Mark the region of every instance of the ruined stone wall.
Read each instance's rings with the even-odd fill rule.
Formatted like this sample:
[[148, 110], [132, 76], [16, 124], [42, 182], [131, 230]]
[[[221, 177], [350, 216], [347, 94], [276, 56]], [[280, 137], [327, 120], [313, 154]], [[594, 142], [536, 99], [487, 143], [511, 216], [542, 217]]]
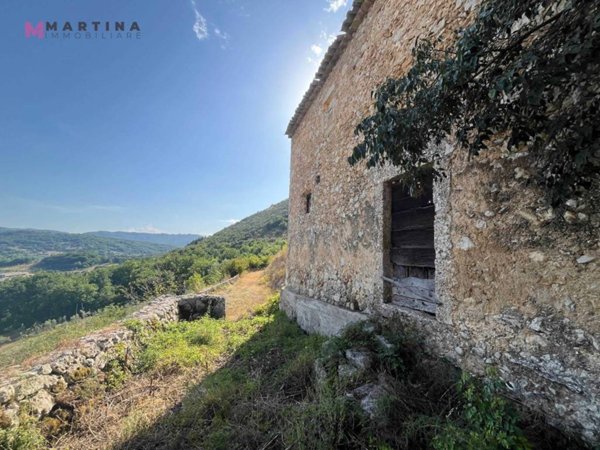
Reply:
[[[398, 168], [368, 169], [362, 164], [352, 167], [346, 161], [357, 141], [352, 131], [372, 107], [371, 91], [388, 77], [402, 75], [410, 66], [415, 37], [432, 33], [450, 37], [452, 30], [466, 23], [474, 5], [451, 1], [429, 0], [410, 2], [395, 0], [376, 0], [292, 134], [288, 270], [286, 308], [292, 309], [295, 294], [356, 310], [397, 314], [418, 325], [428, 337], [431, 349], [473, 372], [480, 373], [494, 365], [515, 397], [544, 412], [553, 422], [592, 441], [600, 440], [600, 383], [600, 322], [597, 315], [600, 292], [600, 219], [596, 202], [575, 198], [553, 209], [548, 204], [542, 191], [529, 182], [531, 164], [526, 153], [509, 154], [501, 137], [496, 138], [494, 150], [470, 161], [451, 142], [445, 143], [447, 178], [434, 185], [436, 268], [436, 292], [441, 303], [436, 317], [400, 310], [384, 303], [384, 183], [401, 173]], [[305, 194], [311, 192], [311, 212], [305, 213]]]
[[[51, 412], [60, 397], [69, 389], [86, 379], [101, 373], [109, 361], [117, 357], [117, 352], [125, 350], [132, 344], [133, 332], [124, 325], [120, 324], [115, 327], [85, 336], [68, 348], [55, 351], [44, 356], [29, 369], [8, 377], [0, 377], [0, 415], [3, 421], [18, 424], [20, 409], [24, 407], [34, 416], [41, 417]], [[178, 308], [179, 296], [164, 296], [151, 302], [139, 311], [133, 314], [131, 319], [144, 323], [163, 324], [177, 321], [179, 316]]]
[[[39, 418], [48, 415], [69, 390], [73, 390], [85, 380], [95, 376], [100, 382], [105, 377], [104, 371], [109, 362], [118, 358], [127, 359], [131, 348], [135, 345], [135, 335], [126, 325], [126, 321], [121, 321], [113, 327], [87, 335], [68, 347], [47, 354], [39, 358], [27, 368], [15, 367], [5, 369], [4, 374], [0, 374], [0, 426], [18, 425], [20, 412], [27, 411], [27, 413]], [[225, 298], [205, 294], [220, 286], [238, 278], [234, 277], [207, 289], [202, 294], [170, 295], [160, 297], [152, 301], [126, 319], [137, 322], [143, 327], [155, 328], [180, 320], [194, 320], [205, 315], [216, 318], [225, 317]]]

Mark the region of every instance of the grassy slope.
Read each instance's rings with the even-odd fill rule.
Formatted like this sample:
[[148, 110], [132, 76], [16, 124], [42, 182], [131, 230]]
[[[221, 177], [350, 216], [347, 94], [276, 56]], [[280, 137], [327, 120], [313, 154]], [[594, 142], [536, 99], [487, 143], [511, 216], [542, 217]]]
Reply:
[[28, 360], [65, 346], [86, 335], [113, 325], [117, 321], [122, 319], [141, 307], [141, 305], [132, 305], [125, 307], [108, 307], [92, 316], [60, 324], [48, 330], [42, 331], [34, 335], [22, 338], [14, 342], [0, 346], [0, 369], [13, 365], [24, 363]]
[[[76, 410], [74, 422], [63, 422], [69, 415], [67, 410], [45, 419], [41, 427], [55, 436], [40, 447], [34, 445], [40, 436], [33, 426], [21, 427], [19, 431], [0, 432], [0, 443], [20, 437], [26, 440], [28, 445], [15, 448], [107, 449], [169, 449], [192, 448], [223, 449], [261, 448], [268, 449], [383, 449], [399, 448], [472, 449], [529, 448], [518, 426], [522, 426], [535, 448], [580, 448], [575, 444], [536, 422], [521, 421], [510, 405], [488, 385], [484, 390], [478, 382], [467, 381], [462, 391], [458, 383], [458, 372], [443, 361], [425, 357], [416, 335], [412, 335], [397, 321], [350, 328], [342, 337], [329, 340], [307, 335], [280, 311], [276, 297], [236, 321], [205, 318], [198, 321], [173, 324], [159, 331], [138, 331], [141, 346], [126, 358], [133, 373], [124, 378], [124, 359], [105, 375], [110, 388], [99, 378], [82, 381], [62, 400]], [[385, 396], [376, 403], [375, 417], [371, 419], [347, 393], [366, 383], [385, 383]], [[346, 362], [345, 350], [358, 348], [370, 351], [373, 359], [369, 368], [350, 377], [339, 375], [338, 367]], [[253, 281], [246, 278], [246, 283], [239, 282], [228, 294], [242, 297]], [[265, 293], [259, 289], [252, 298], [247, 298], [248, 305], [257, 303]], [[383, 345], [374, 334], [383, 335], [389, 344]], [[315, 367], [324, 374], [317, 377]]]

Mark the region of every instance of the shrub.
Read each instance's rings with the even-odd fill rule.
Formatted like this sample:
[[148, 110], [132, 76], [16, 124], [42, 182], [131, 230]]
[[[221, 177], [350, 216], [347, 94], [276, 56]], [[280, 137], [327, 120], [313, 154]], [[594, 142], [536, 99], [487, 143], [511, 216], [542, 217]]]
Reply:
[[5, 429], [0, 429], [0, 449], [13, 450], [34, 450], [44, 448], [46, 442], [39, 429], [34, 426], [32, 419], [24, 418], [21, 424], [17, 427]]
[[463, 450], [530, 449], [531, 446], [518, 426], [518, 415], [508, 402], [500, 394], [501, 381], [493, 374], [481, 381], [477, 381], [465, 373], [462, 377], [458, 387], [463, 403], [461, 410], [461, 416], [458, 420], [447, 423], [442, 430], [433, 440], [433, 447], [437, 450]]

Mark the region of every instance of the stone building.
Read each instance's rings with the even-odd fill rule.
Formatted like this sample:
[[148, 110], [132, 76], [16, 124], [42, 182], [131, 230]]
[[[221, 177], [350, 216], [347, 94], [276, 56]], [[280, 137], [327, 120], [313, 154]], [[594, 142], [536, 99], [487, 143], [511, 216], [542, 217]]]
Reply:
[[[533, 183], [527, 184], [530, 164], [526, 153], [509, 153], [501, 136], [495, 141], [496, 147], [471, 161], [449, 141], [443, 145], [445, 178], [434, 181], [419, 198], [411, 198], [397, 181], [403, 168], [391, 167], [368, 169], [365, 164], [349, 165], [347, 159], [358, 142], [353, 129], [372, 109], [371, 92], [387, 78], [401, 76], [412, 64], [411, 50], [417, 36], [430, 35], [451, 39], [454, 30], [466, 24], [475, 7], [473, 0], [356, 0], [343, 26], [343, 32], [331, 46], [286, 132], [292, 141], [287, 285], [282, 295], [282, 308], [307, 331], [334, 335], [345, 325], [373, 314], [398, 317], [419, 327], [433, 352], [474, 373], [483, 373], [486, 367], [495, 366], [515, 397], [545, 413], [553, 422], [594, 442], [600, 438], [600, 324], [596, 314], [600, 298], [599, 234], [600, 217], [577, 197], [559, 209], [553, 209], [545, 203], [543, 194]], [[564, 216], [563, 226], [554, 225], [556, 215]]]

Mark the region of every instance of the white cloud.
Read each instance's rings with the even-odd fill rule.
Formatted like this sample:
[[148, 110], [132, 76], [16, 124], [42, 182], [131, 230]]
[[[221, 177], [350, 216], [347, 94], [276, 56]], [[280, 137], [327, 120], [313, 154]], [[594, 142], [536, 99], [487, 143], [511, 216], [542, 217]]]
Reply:
[[336, 40], [337, 36], [338, 35], [333, 34], [329, 34], [325, 31], [321, 31], [321, 33], [320, 38], [325, 41], [326, 41], [328, 45], [330, 45]]
[[314, 44], [311, 46], [311, 50], [315, 55], [319, 56], [322, 54], [323, 50], [323, 48], [316, 44]]
[[164, 231], [157, 228], [150, 224], [145, 226], [137, 228], [130, 228], [125, 231], [129, 232], [142, 233], [156, 234], [165, 233]]
[[225, 220], [220, 220], [220, 222], [227, 223], [228, 225], [232, 225], [240, 221], [237, 219], [223, 219]]
[[196, 20], [193, 26], [193, 29], [199, 41], [208, 38], [209, 34], [208, 25], [206, 20], [200, 13], [196, 5], [195, 0], [191, 0], [191, 4], [194, 11]]
[[328, 0], [328, 8], [326, 8], [326, 11], [335, 13], [336, 12], [341, 8], [346, 6], [347, 4], [347, 0]]

